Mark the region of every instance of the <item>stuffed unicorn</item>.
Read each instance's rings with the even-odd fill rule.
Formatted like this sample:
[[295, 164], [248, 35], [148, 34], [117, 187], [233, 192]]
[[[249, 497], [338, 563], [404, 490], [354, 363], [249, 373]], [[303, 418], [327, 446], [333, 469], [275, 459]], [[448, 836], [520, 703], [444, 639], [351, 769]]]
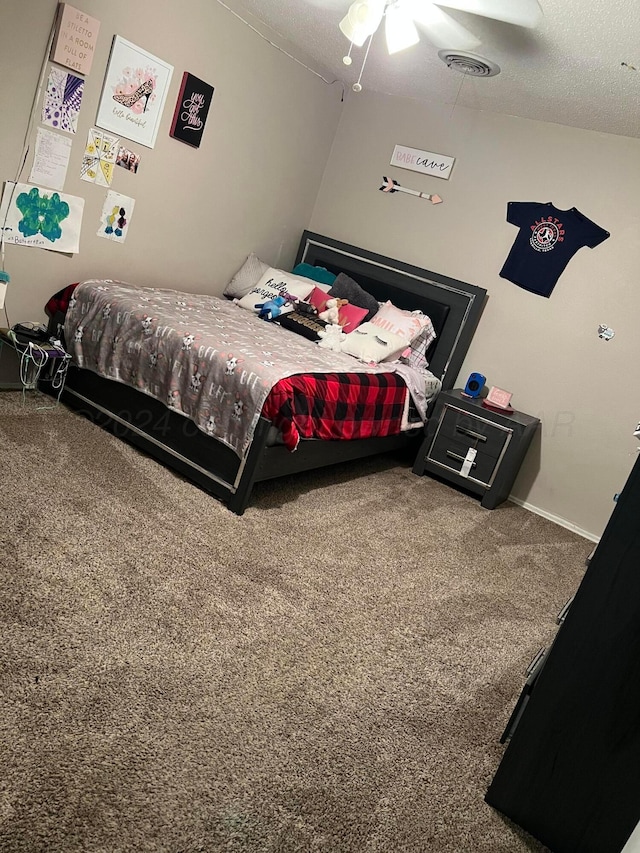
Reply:
[[342, 343], [347, 337], [339, 324], [331, 324], [326, 326], [324, 330], [318, 332], [319, 337], [318, 346], [338, 352], [340, 352], [342, 348]]

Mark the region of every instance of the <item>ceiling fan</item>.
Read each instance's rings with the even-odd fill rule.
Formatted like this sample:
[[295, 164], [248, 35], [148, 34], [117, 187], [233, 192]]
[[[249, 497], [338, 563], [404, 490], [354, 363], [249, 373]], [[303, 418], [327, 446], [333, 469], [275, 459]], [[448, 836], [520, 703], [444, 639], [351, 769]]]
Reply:
[[439, 7], [443, 6], [527, 28], [535, 28], [541, 21], [543, 13], [537, 0], [355, 0], [339, 24], [340, 29], [353, 45], [360, 47], [375, 33], [384, 19], [388, 53], [393, 54], [419, 42], [418, 24], [429, 41], [435, 46], [442, 49], [473, 50], [481, 44], [477, 37]]
[[[361, 80], [373, 36], [384, 19], [387, 48], [391, 55], [418, 43], [420, 39], [416, 24], [421, 27], [429, 41], [440, 50], [440, 55], [451, 50], [465, 52], [472, 62], [479, 59], [483, 72], [490, 67], [485, 60], [470, 53], [481, 44], [477, 37], [439, 7], [452, 8], [527, 28], [535, 28], [541, 21], [543, 13], [538, 0], [354, 0], [338, 26], [350, 42], [349, 53], [342, 58], [345, 65], [352, 65], [351, 52], [354, 45], [360, 47], [369, 39], [358, 79], [352, 86], [354, 93], [362, 90]], [[465, 59], [463, 64], [465, 69], [469, 66]]]

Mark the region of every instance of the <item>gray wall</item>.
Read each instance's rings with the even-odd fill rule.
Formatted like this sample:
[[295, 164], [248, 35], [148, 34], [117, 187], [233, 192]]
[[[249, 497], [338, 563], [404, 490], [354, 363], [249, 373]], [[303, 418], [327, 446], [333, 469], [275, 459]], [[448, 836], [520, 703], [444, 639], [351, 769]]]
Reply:
[[[514, 407], [542, 418], [543, 426], [514, 488], [514, 497], [584, 532], [599, 537], [613, 508], [612, 497], [624, 483], [635, 457], [634, 427], [640, 418], [637, 379], [637, 318], [640, 313], [639, 248], [640, 141], [450, 106], [440, 108], [365, 91], [347, 101], [312, 219], [311, 229], [487, 288], [489, 300], [458, 381], [461, 385], [473, 369], [486, 374], [489, 383], [512, 391]], [[498, 275], [518, 230], [505, 220], [507, 201], [551, 201], [562, 210], [575, 206], [612, 235], [596, 249], [583, 248], [574, 256], [549, 299], [527, 293]], [[453, 156], [457, 159], [450, 179], [445, 181], [388, 165], [395, 143]], [[441, 194], [445, 202], [437, 206], [404, 194], [387, 195], [377, 191], [383, 175], [391, 176], [407, 187]], [[616, 337], [607, 343], [596, 336], [599, 322], [613, 327]]]
[[[101, 22], [97, 51], [87, 83], [64, 192], [86, 199], [79, 253], [75, 256], [11, 245], [6, 247], [6, 266], [12, 280], [6, 302], [11, 322], [43, 318], [43, 306], [53, 291], [80, 279], [98, 277], [119, 278], [139, 284], [218, 294], [249, 252], [254, 250], [269, 263], [286, 266], [292, 262], [303, 229], [307, 226], [342, 107], [340, 86], [330, 86], [274, 48], [214, 0], [183, 0], [179, 4], [84, 1], [75, 5]], [[113, 35], [118, 34], [175, 67], [155, 148], [127, 144], [143, 156], [137, 176], [116, 167], [112, 189], [135, 198], [136, 203], [126, 243], [118, 245], [95, 236], [106, 189], [79, 180], [80, 166], [89, 128], [93, 128]], [[0, 33], [0, 65], [4, 80], [0, 92], [0, 159], [2, 180], [15, 179], [30, 109], [57, 4], [55, 0], [3, 0]], [[186, 70], [216, 87], [201, 147], [197, 150], [171, 138], [168, 133], [182, 75]], [[21, 180], [28, 181], [31, 155]], [[33, 133], [40, 123], [38, 110]]]

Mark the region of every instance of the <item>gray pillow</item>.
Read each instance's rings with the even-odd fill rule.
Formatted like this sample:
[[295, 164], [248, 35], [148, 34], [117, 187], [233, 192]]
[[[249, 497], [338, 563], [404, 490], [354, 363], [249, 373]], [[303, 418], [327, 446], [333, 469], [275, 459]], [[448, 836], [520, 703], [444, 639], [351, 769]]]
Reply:
[[247, 258], [239, 270], [235, 274], [224, 290], [224, 295], [231, 299], [235, 298], [240, 299], [251, 291], [264, 274], [269, 269], [269, 265], [260, 260], [253, 252]]
[[361, 308], [368, 310], [368, 314], [364, 317], [363, 323], [369, 320], [377, 313], [379, 306], [376, 298], [367, 292], [355, 281], [344, 273], [339, 273], [328, 294], [331, 297], [346, 299], [352, 304]]

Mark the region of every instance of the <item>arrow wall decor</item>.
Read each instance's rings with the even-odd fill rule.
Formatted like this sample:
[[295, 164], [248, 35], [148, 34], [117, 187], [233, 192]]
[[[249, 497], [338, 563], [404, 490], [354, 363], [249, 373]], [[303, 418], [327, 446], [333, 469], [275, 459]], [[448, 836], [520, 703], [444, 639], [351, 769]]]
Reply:
[[384, 176], [383, 177], [383, 185], [379, 187], [379, 190], [388, 193], [402, 192], [422, 198], [430, 200], [432, 204], [438, 204], [443, 202], [443, 199], [438, 195], [425, 193], [401, 186], [397, 181]]

